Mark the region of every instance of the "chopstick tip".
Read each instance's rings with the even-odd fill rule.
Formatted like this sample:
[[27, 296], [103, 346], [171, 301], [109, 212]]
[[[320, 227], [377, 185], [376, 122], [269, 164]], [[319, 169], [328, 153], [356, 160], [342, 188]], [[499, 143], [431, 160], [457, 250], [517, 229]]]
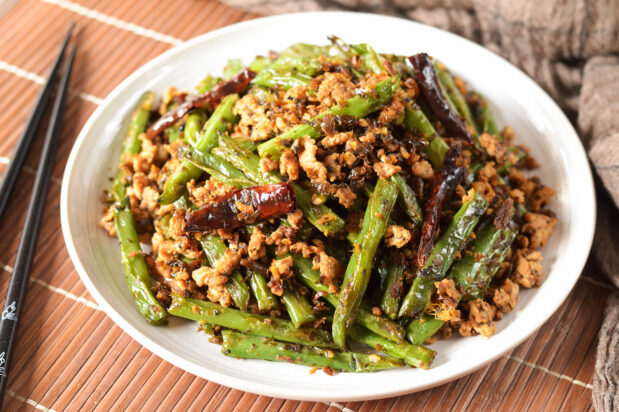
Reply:
[[70, 24], [62, 42], [61, 50], [60, 54], [62, 54], [66, 48], [72, 36], [72, 33], [75, 27], [75, 22], [72, 21]]
[[75, 21], [71, 21], [69, 25], [69, 27], [66, 34], [66, 37], [70, 37], [72, 33], [76, 26], [76, 25]]

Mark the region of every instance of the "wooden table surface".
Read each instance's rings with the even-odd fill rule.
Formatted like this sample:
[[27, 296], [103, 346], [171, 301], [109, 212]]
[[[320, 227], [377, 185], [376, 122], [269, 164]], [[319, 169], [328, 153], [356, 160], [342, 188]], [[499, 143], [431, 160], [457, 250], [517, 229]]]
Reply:
[[[103, 98], [128, 75], [155, 56], [192, 37], [233, 23], [257, 17], [213, 1], [183, 0], [169, 1], [141, 0], [134, 1], [58, 0], [0, 0], [0, 174], [5, 169], [26, 119], [69, 22], [77, 22], [79, 46], [61, 141], [57, 155], [41, 233], [21, 322], [4, 403], [5, 410], [179, 410], [323, 411], [414, 410], [591, 410], [591, 385], [595, 359], [596, 336], [601, 323], [606, 296], [612, 288], [593, 264], [589, 263], [569, 298], [540, 330], [509, 354], [473, 374], [436, 388], [402, 397], [363, 402], [302, 402], [266, 397], [231, 389], [194, 376], [164, 361], [136, 343], [109, 319], [87, 292], [69, 258], [61, 233], [59, 213], [59, 197], [61, 178], [71, 147], [81, 128]], [[0, 253], [0, 298], [4, 296], [9, 280], [41, 143], [40, 137], [32, 151], [6, 214], [1, 220]]]

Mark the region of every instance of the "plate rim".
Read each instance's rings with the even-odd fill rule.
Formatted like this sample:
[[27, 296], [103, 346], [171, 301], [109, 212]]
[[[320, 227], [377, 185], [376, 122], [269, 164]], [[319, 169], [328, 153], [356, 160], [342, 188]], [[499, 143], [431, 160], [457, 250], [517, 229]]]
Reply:
[[395, 20], [420, 27], [424, 30], [439, 32], [444, 36], [468, 43], [468, 45], [501, 60], [519, 73], [544, 100], [543, 105], [555, 109], [561, 121], [570, 128], [569, 139], [575, 141], [576, 145], [572, 148], [584, 162], [590, 194], [587, 207], [591, 212], [589, 222], [590, 232], [586, 239], [580, 239], [581, 245], [587, 245], [576, 261], [572, 267], [577, 268], [576, 272], [581, 273], [589, 254], [593, 239], [596, 217], [596, 201], [592, 172], [584, 149], [576, 131], [563, 112], [552, 98], [524, 72], [500, 56], [468, 39], [435, 27], [398, 17], [346, 11], [316, 11], [275, 15], [237, 23], [197, 36], [167, 50], [143, 65], [127, 77], [114, 88], [97, 107], [83, 127], [73, 145], [63, 174], [60, 199], [60, 209], [62, 233], [72, 262], [88, 291], [107, 315], [128, 335], [158, 357], [190, 373], [226, 386], [256, 394], [289, 399], [312, 401], [356, 401], [398, 396], [423, 390], [443, 384], [472, 373], [497, 359], [517, 346], [534, 333], [554, 314], [573, 289], [578, 279], [576, 275], [571, 286], [537, 326], [520, 335], [513, 342], [477, 364], [441, 379], [436, 379], [409, 389], [391, 390], [364, 389], [364, 394], [346, 392], [341, 396], [325, 396], [320, 392], [310, 389], [302, 392], [289, 388], [275, 388], [270, 385], [229, 375], [194, 364], [155, 342], [138, 330], [127, 320], [105, 299], [91, 280], [77, 251], [71, 232], [68, 202], [70, 181], [78, 153], [97, 119], [124, 89], [128, 87], [141, 75], [168, 58], [199, 43], [212, 40], [242, 30], [302, 16], [314, 17], [326, 14], [352, 18], [360, 16], [381, 20]]

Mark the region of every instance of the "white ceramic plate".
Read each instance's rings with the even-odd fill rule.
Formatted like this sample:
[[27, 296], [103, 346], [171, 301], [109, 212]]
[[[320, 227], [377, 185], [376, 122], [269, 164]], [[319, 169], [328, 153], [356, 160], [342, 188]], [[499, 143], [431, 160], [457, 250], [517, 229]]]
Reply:
[[[100, 105], [82, 130], [73, 148], [63, 179], [61, 202], [62, 229], [71, 258], [88, 290], [111, 318], [134, 339], [162, 358], [194, 374], [227, 386], [264, 395], [302, 400], [359, 400], [401, 395], [438, 385], [472, 372], [515, 347], [544, 323], [565, 299], [577, 280], [589, 253], [595, 221], [595, 201], [591, 174], [584, 151], [572, 126], [551, 98], [523, 73], [501, 58], [468, 40], [440, 30], [406, 20], [383, 16], [340, 12], [320, 12], [275, 16], [233, 25], [196, 38], [170, 50], [145, 65], [126, 79]], [[558, 215], [559, 223], [544, 252], [545, 281], [540, 288], [521, 292], [518, 308], [497, 324], [497, 333], [489, 339], [474, 337], [441, 341], [432, 346], [439, 353], [431, 370], [402, 369], [368, 374], [338, 374], [331, 377], [320, 372], [310, 375], [306, 367], [282, 363], [228, 358], [219, 353], [221, 347], [209, 343], [192, 322], [172, 318], [167, 327], [154, 327], [145, 322], [136, 309], [125, 284], [117, 243], [97, 226], [101, 211], [100, 194], [114, 174], [130, 112], [138, 97], [145, 89], [161, 93], [170, 85], [189, 90], [208, 73], [220, 73], [228, 58], [240, 57], [247, 63], [256, 55], [282, 49], [296, 41], [325, 44], [329, 34], [335, 34], [352, 43], [368, 42], [378, 51], [408, 55], [423, 51], [435, 56], [487, 97], [501, 125], [510, 124], [516, 132], [517, 141], [528, 145], [542, 166], [538, 173], [544, 182], [555, 189], [558, 194], [549, 206]]]

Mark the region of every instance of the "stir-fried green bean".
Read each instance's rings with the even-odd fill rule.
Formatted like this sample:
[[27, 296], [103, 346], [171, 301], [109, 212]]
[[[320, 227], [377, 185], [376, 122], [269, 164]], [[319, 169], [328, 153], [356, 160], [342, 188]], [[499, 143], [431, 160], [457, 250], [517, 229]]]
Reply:
[[428, 369], [431, 365], [436, 355], [435, 351], [415, 344], [401, 343], [395, 343], [359, 326], [353, 326], [350, 331], [350, 337], [357, 342], [363, 343], [376, 349], [376, 348], [385, 353], [396, 358], [404, 360], [408, 365], [424, 369]]
[[228, 62], [224, 68], [224, 79], [229, 79], [233, 76], [238, 73], [243, 69], [243, 65], [241, 59], [235, 58], [228, 60]]
[[435, 66], [436, 71], [439, 81], [447, 93], [447, 95], [455, 107], [458, 112], [464, 119], [471, 128], [476, 131], [476, 127], [472, 116], [471, 111], [465, 98], [455, 83], [454, 79], [441, 63], [437, 63]]
[[[238, 307], [244, 310], [248, 305], [250, 297], [249, 288], [243, 280], [243, 276], [238, 269], [232, 272], [228, 277], [228, 281], [225, 285], [226, 289], [234, 302]], [[215, 267], [218, 260], [225, 256], [227, 248], [222, 239], [215, 235], [211, 234], [204, 234], [201, 240], [201, 244], [204, 252], [211, 266]]]
[[128, 287], [137, 306], [143, 317], [153, 325], [158, 325], [165, 324], [167, 320], [166, 312], [162, 305], [158, 302], [150, 288], [150, 278], [147, 266], [140, 245], [137, 231], [132, 213], [127, 198], [113, 207], [113, 211], [116, 229], [116, 233], [120, 243], [121, 255], [121, 261], [123, 266]]
[[265, 276], [252, 270], [249, 274], [249, 284], [256, 301], [259, 311], [263, 312], [267, 312], [274, 309], [277, 309], [279, 305], [277, 299], [273, 294], [267, 284]]
[[318, 115], [309, 122], [296, 126], [281, 134], [261, 144], [258, 148], [259, 156], [278, 160], [283, 150], [283, 141], [296, 140], [304, 136], [308, 136], [312, 138], [318, 138], [321, 134], [320, 121], [328, 113], [335, 115], [345, 115], [360, 118], [364, 117], [382, 107], [390, 101], [399, 82], [399, 79], [393, 79], [389, 78], [378, 83], [373, 91], [364, 96], [355, 96], [349, 99], [346, 104], [334, 106]]
[[296, 327], [300, 327], [301, 325], [315, 321], [316, 317], [312, 311], [312, 307], [307, 300], [301, 293], [299, 289], [287, 286], [285, 286], [283, 294], [281, 298], [282, 302], [288, 313], [293, 323]]
[[[260, 172], [260, 161], [258, 156], [251, 152], [244, 150], [229, 138], [221, 137], [219, 147], [213, 148], [212, 153], [222, 159], [225, 159], [238, 168], [250, 179], [259, 184], [267, 184], [280, 183], [283, 179], [279, 173], [273, 171], [266, 173]], [[339, 232], [345, 227], [345, 221], [324, 204], [318, 205], [313, 204], [311, 197], [305, 190], [295, 183], [291, 183], [296, 194], [297, 207], [302, 210], [306, 219], [313, 225], [322, 232], [326, 234], [334, 234]]]
[[425, 152], [434, 168], [438, 168], [442, 164], [445, 154], [449, 148], [448, 144], [438, 134], [430, 121], [419, 106], [415, 104], [414, 105], [406, 107], [405, 114], [404, 123], [408, 131], [414, 134], [419, 135], [430, 143], [426, 146]]
[[206, 115], [202, 110], [198, 110], [188, 115], [184, 128], [184, 140], [192, 146], [196, 145], [199, 133], [203, 126], [206, 120]]
[[462, 292], [464, 301], [473, 300], [483, 297], [492, 277], [494, 277], [511, 246], [518, 232], [514, 227], [507, 227], [503, 229], [499, 229], [493, 224], [489, 224], [477, 234], [477, 235], [471, 255], [466, 255], [453, 266], [449, 273], [449, 277], [453, 278], [457, 286]]
[[206, 172], [218, 181], [237, 187], [248, 187], [256, 184], [248, 179], [241, 171], [225, 160], [210, 153], [204, 153], [187, 146], [180, 146], [177, 153], [179, 158], [187, 160], [200, 169]]
[[[205, 124], [200, 137], [195, 145], [195, 149], [206, 154], [216, 144], [218, 134], [224, 132], [227, 128], [229, 123], [235, 120], [232, 108], [238, 99], [238, 95], [230, 95], [225, 97], [217, 108]], [[181, 196], [186, 189], [186, 185], [190, 180], [199, 178], [203, 171], [188, 161], [183, 161], [181, 166], [174, 172], [166, 182], [163, 192], [159, 199], [159, 203], [163, 205], [171, 204]]]
[[[150, 92], [145, 92], [140, 98], [136, 109], [132, 115], [131, 122], [123, 144], [122, 154], [138, 154], [141, 150], [141, 142], [139, 137], [146, 129], [151, 107], [154, 100], [154, 93]], [[124, 168], [119, 168], [112, 185], [111, 194], [114, 201], [118, 202], [125, 198], [126, 172]]]
[[[529, 151], [513, 144], [509, 128], [501, 132], [486, 99], [452, 76], [447, 68], [424, 53], [407, 56], [377, 53], [368, 43], [349, 44], [334, 35], [327, 46], [297, 43], [280, 52], [257, 57], [246, 67], [239, 58], [229, 60], [221, 77], [206, 76], [191, 94], [169, 88], [157, 109], [152, 92], [142, 95], [130, 123], [120, 162], [100, 225], [118, 238], [126, 281], [142, 316], [155, 326], [166, 322], [167, 314], [198, 322], [213, 342], [223, 343], [222, 352], [227, 356], [324, 367], [326, 371], [368, 372], [407, 366], [429, 369], [437, 353], [422, 346], [461, 310], [464, 318], [481, 299], [490, 300], [490, 284], [508, 254], [526, 247], [524, 240], [513, 246], [526, 206], [534, 203], [527, 191], [524, 202], [514, 205], [521, 183], [511, 172], [522, 169]], [[151, 234], [152, 254], [144, 256], [139, 239]], [[542, 236], [524, 229], [522, 237]], [[508, 283], [498, 293], [510, 293]], [[159, 280], [151, 286], [150, 273]], [[497, 173], [489, 176], [493, 164]]]
[[228, 356], [251, 359], [260, 359], [272, 361], [286, 362], [315, 367], [328, 367], [334, 370], [352, 372], [370, 372], [387, 369], [391, 369], [403, 366], [402, 360], [384, 355], [358, 353], [354, 352], [344, 352], [309, 346], [294, 345], [256, 336], [245, 335], [241, 333], [230, 331], [223, 331], [222, 353]]
[[438, 135], [434, 127], [422, 110], [417, 104], [415, 104], [406, 107], [404, 123], [408, 131], [425, 139], [430, 140], [438, 136]]
[[[386, 318], [372, 314], [369, 305], [362, 302], [356, 313], [356, 319], [357, 323], [380, 336], [395, 342], [399, 343], [403, 341], [404, 332], [402, 327], [398, 324]], [[293, 255], [293, 259], [295, 266], [297, 277], [300, 281], [311, 289], [319, 293], [329, 304], [335, 308], [338, 304], [338, 300], [336, 295], [330, 293], [328, 286], [321, 283], [319, 272], [313, 268], [312, 260], [298, 255]]]
[[[482, 297], [490, 282], [498, 270], [514, 240], [517, 233], [514, 227], [507, 227], [501, 230], [491, 223], [477, 233], [472, 252], [453, 265], [449, 272], [448, 277], [454, 279], [456, 287], [462, 293], [461, 298], [465, 300], [474, 300]], [[407, 327], [407, 334], [412, 343], [423, 344], [441, 328], [444, 322], [432, 316], [424, 314], [421, 318], [413, 320]]]
[[394, 256], [384, 255], [380, 260], [377, 270], [380, 280], [380, 291], [379, 306], [382, 312], [390, 318], [395, 320], [397, 317], [400, 303], [403, 297], [400, 293], [394, 293], [394, 288], [399, 282], [400, 286], [399, 290], [403, 289], [403, 270], [404, 268], [402, 264], [393, 259]]
[[291, 88], [303, 85], [307, 85], [313, 78], [302, 73], [291, 73], [281, 74], [272, 69], [263, 69], [256, 77], [253, 81], [254, 84], [264, 87], [273, 88], [280, 86], [287, 90]]
[[400, 174], [396, 173], [390, 177], [390, 180], [396, 183], [399, 191], [398, 201], [413, 224], [414, 228], [420, 226], [423, 220], [423, 217], [419, 203], [416, 196], [411, 188]]
[[189, 298], [184, 298], [173, 294], [171, 305], [168, 310], [169, 314], [192, 320], [220, 326], [249, 334], [276, 339], [281, 341], [328, 348], [334, 347], [334, 343], [332, 342], [328, 333], [320, 329], [309, 327], [295, 327], [293, 323], [287, 320], [249, 313], [210, 302]]
[[211, 75], [207, 75], [204, 79], [200, 81], [196, 88], [198, 94], [202, 94], [210, 90], [218, 84], [222, 79], [218, 77], [215, 77]]
[[380, 57], [371, 46], [365, 43], [354, 45], [350, 46], [361, 58], [362, 65], [364, 65], [368, 71], [375, 73], [380, 73], [386, 70], [385, 69]]
[[478, 129], [482, 133], [487, 133], [499, 137], [500, 133], [497, 125], [493, 115], [485, 98], [481, 94], [477, 93], [475, 95], [476, 104], [473, 107], [473, 112], [474, 116]]
[[435, 290], [434, 283], [443, 279], [454, 259], [456, 253], [460, 251], [469, 237], [487, 207], [487, 203], [479, 193], [475, 193], [472, 199], [466, 201], [454, 216], [452, 220], [432, 250], [425, 266], [420, 270], [403, 302], [399, 312], [399, 316], [413, 316], [425, 311]]
[[[162, 305], [156, 299], [151, 289], [149, 272], [140, 245], [137, 228], [126, 192], [127, 176], [124, 168], [119, 168], [114, 180], [111, 193], [115, 203], [112, 207], [112, 211], [115, 223], [116, 235], [120, 243], [121, 259], [128, 287], [137, 306], [143, 317], [152, 324], [157, 325], [165, 324], [167, 320], [166, 312]], [[141, 97], [132, 118], [123, 146], [123, 154], [138, 154], [141, 150], [141, 141], [138, 137], [145, 131], [149, 117], [150, 110], [154, 99], [154, 93], [146, 92]]]
[[391, 181], [383, 179], [379, 179], [367, 207], [363, 223], [363, 227], [359, 237], [357, 248], [353, 253], [347, 268], [334, 317], [333, 324], [333, 334], [334, 340], [340, 347], [344, 347], [347, 333], [355, 319], [355, 315], [368, 284], [370, 278], [374, 256], [388, 224], [390, 214], [398, 195], [397, 185]]

